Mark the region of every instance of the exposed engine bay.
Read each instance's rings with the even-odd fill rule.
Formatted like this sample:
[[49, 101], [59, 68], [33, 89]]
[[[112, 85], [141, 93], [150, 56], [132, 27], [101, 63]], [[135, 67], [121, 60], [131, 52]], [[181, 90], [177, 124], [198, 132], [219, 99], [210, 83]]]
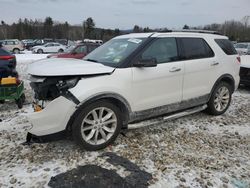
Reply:
[[68, 89], [69, 89], [75, 86], [81, 78], [80, 76], [61, 76], [49, 77], [45, 77], [31, 76], [30, 79], [31, 83], [30, 84], [34, 92], [34, 97], [36, 101], [49, 101], [53, 100], [58, 97], [62, 95], [66, 95], [68, 93]]

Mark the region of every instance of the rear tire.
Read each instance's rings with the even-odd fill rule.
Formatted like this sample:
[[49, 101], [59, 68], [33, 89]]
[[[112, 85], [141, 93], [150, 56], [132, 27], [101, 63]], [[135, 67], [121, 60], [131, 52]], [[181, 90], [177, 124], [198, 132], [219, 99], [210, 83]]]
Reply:
[[228, 108], [231, 102], [231, 99], [233, 91], [232, 86], [225, 82], [220, 82], [215, 88], [212, 93], [210, 99], [208, 103], [207, 113], [211, 115], [220, 115], [224, 113]]
[[65, 51], [63, 49], [59, 49], [58, 52], [61, 53]]
[[20, 50], [16, 48], [14, 49], [13, 50], [14, 55], [15, 54], [19, 54], [20, 52]]
[[113, 143], [117, 137], [120, 132], [122, 125], [122, 121], [120, 109], [116, 106], [109, 102], [105, 100], [101, 100], [93, 103], [83, 108], [76, 118], [74, 122], [72, 127], [73, 131], [73, 137], [78, 145], [84, 149], [91, 151], [99, 150], [104, 148]]

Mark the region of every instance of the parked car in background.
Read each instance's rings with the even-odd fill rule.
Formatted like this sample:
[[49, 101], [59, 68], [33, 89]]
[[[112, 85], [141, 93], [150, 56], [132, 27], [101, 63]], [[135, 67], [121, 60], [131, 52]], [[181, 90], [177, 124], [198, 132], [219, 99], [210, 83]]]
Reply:
[[75, 46], [68, 47], [65, 51], [65, 53], [52, 54], [47, 56], [47, 58], [70, 58], [81, 59], [98, 47], [100, 46], [100, 44], [90, 43], [84, 43], [86, 44], [82, 44]]
[[34, 39], [23, 39], [22, 41], [24, 44], [25, 46], [26, 43], [30, 43], [34, 42]]
[[66, 49], [66, 46], [64, 45], [62, 45], [58, 43], [51, 42], [43, 45], [41, 45], [32, 47], [31, 49], [33, 53], [40, 53], [38, 54], [47, 53], [59, 53], [57, 52], [61, 53], [65, 51], [64, 50]]
[[68, 45], [68, 40], [66, 39], [55, 39], [54, 42], [56, 42], [66, 46]]
[[16, 59], [15, 55], [12, 54], [4, 49], [0, 47], [0, 81], [2, 77], [3, 78], [10, 76], [16, 76], [17, 74], [15, 68], [16, 70]]
[[24, 50], [24, 46], [23, 42], [19, 41], [21, 40], [15, 39], [6, 39], [8, 40], [3, 40], [2, 43], [3, 46], [9, 51], [15, 54], [17, 54]]
[[25, 45], [25, 49], [29, 50], [33, 47], [35, 46], [42, 45], [46, 44], [50, 42], [54, 42], [54, 40], [52, 39], [36, 39], [33, 41], [27, 42]]
[[84, 39], [83, 42], [86, 43], [92, 43], [101, 44], [99, 45], [103, 44], [103, 41], [102, 40], [88, 39]]
[[133, 128], [138, 128], [138, 124], [132, 123], [155, 117], [163, 116], [161, 120], [167, 120], [204, 110], [213, 115], [222, 115], [230, 105], [232, 93], [238, 88], [239, 80], [240, 58], [232, 44], [225, 36], [209, 33], [199, 33], [178, 32], [158, 33], [138, 33], [119, 36], [107, 42], [86, 56], [83, 60], [71, 59], [45, 59], [30, 65], [28, 71], [30, 75], [31, 86], [35, 94], [35, 102], [34, 107], [39, 111], [29, 115], [32, 127], [26, 139], [42, 140], [48, 135], [54, 135], [67, 132], [72, 134], [76, 142], [86, 150], [98, 150], [112, 144], [122, 129]]
[[235, 47], [237, 51], [240, 55], [250, 55], [250, 43], [237, 43], [236, 45], [235, 43]]
[[33, 47], [35, 46], [42, 45], [52, 42], [59, 43], [66, 46], [71, 45], [72, 45], [72, 41], [70, 41], [66, 39], [56, 39], [46, 38], [44, 39], [38, 39], [31, 41], [27, 41], [25, 44], [25, 48], [29, 50]]

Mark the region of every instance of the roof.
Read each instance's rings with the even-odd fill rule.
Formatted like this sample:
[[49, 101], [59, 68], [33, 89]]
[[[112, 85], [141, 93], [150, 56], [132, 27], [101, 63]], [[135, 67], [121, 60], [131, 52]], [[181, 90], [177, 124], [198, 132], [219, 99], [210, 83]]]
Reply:
[[165, 32], [145, 33], [134, 33], [123, 35], [114, 38], [117, 38], [115, 39], [130, 38], [140, 38], [157, 37], [179, 37], [209, 37], [221, 39], [227, 39], [227, 37], [216, 33], [204, 31], [196, 31], [190, 30], [192, 31], [175, 31]]

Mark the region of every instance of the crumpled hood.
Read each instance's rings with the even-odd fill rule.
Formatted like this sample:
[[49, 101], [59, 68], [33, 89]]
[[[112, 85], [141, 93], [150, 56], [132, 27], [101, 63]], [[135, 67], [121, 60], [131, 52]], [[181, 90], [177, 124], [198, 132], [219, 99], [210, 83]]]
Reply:
[[51, 59], [44, 59], [33, 63], [29, 65], [28, 70], [28, 74], [35, 76], [64, 76], [83, 75], [89, 75], [98, 74], [111, 73], [113, 72], [115, 68], [102, 65], [102, 64], [82, 60], [65, 58], [55, 58]]

